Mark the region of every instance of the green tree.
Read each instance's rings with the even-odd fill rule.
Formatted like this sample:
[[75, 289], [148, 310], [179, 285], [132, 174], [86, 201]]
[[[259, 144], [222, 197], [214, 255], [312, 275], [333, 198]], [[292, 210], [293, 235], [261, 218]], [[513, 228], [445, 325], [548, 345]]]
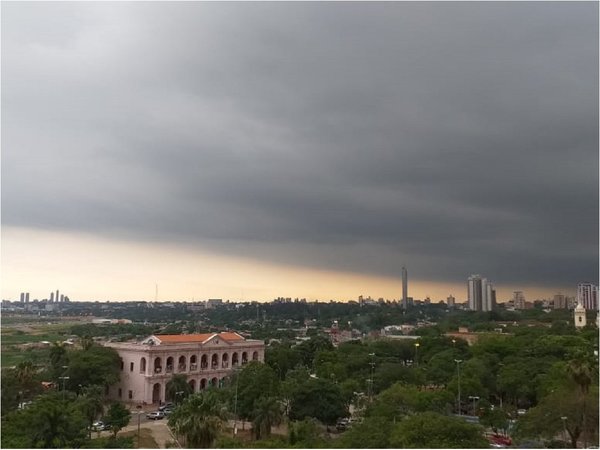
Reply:
[[27, 409], [11, 413], [3, 419], [1, 439], [3, 448], [57, 448], [80, 447], [86, 440], [86, 420], [78, 409], [70, 394], [66, 400], [62, 401], [62, 394], [52, 392], [36, 399]]
[[114, 438], [120, 430], [128, 425], [131, 419], [131, 412], [120, 403], [114, 402], [109, 408], [104, 418], [104, 422], [111, 427], [111, 431], [113, 434]]
[[348, 416], [348, 410], [346, 404], [345, 399], [339, 386], [329, 380], [311, 378], [297, 387], [293, 393], [290, 404], [290, 420], [301, 420], [307, 417], [314, 417], [325, 424], [330, 425], [334, 424], [338, 418]]
[[56, 381], [60, 375], [61, 376], [64, 371], [63, 366], [67, 365], [67, 351], [64, 344], [59, 341], [55, 341], [51, 346], [49, 352], [50, 369], [52, 378]]
[[113, 348], [100, 346], [93, 346], [86, 350], [79, 350], [68, 352], [68, 366], [66, 372], [69, 377], [68, 384], [69, 389], [73, 390], [80, 385], [84, 386], [95, 385], [108, 386], [114, 384], [119, 381], [121, 369], [121, 361], [119, 355]]
[[184, 400], [184, 401], [172, 414], [169, 418], [169, 425], [173, 427], [177, 432], [185, 437], [188, 448], [209, 448], [213, 443], [217, 437], [226, 417], [226, 413], [213, 390], [208, 390], [192, 395]]
[[489, 427], [496, 433], [501, 430], [504, 435], [507, 431], [509, 426], [509, 417], [507, 413], [504, 409], [500, 408], [489, 409], [488, 407], [484, 412], [480, 418], [480, 423], [484, 426]]
[[361, 423], [353, 425], [350, 429], [341, 435], [336, 441], [335, 446], [339, 448], [390, 448], [389, 439], [393, 424], [392, 420], [384, 417], [366, 417]]
[[447, 416], [432, 412], [426, 412], [407, 416], [395, 425], [390, 436], [390, 445], [395, 448], [488, 448], [489, 444], [483, 435], [483, 431], [481, 427], [470, 424], [459, 418]]
[[273, 397], [260, 397], [255, 403], [255, 407], [252, 416], [252, 429], [256, 440], [270, 436], [272, 427], [280, 424], [282, 420], [282, 410], [281, 405], [278, 399]]
[[[589, 436], [597, 436], [598, 430], [598, 388], [595, 386], [587, 392], [585, 402], [573, 387], [564, 387], [556, 390], [543, 398], [538, 405], [528, 411], [518, 422], [517, 437], [543, 437], [552, 439], [563, 430], [567, 432], [573, 448], [576, 448], [578, 443], [584, 432]], [[562, 417], [565, 417], [564, 423]]]
[[304, 420], [291, 422], [289, 425], [288, 438], [291, 446], [295, 448], [323, 448], [327, 447], [327, 443], [323, 437], [323, 434], [321, 429], [322, 425], [321, 426], [315, 418], [305, 418]]
[[237, 385], [237, 412], [240, 417], [251, 420], [255, 406], [255, 402], [262, 397], [278, 397], [279, 391], [279, 382], [278, 377], [274, 370], [268, 365], [258, 362], [253, 361], [248, 364], [239, 372], [235, 375], [239, 378], [234, 381]]
[[183, 374], [174, 374], [171, 379], [167, 382], [166, 387], [166, 398], [172, 400], [177, 404], [179, 404], [188, 396], [193, 393], [193, 390], [187, 381], [187, 375]]
[[81, 395], [77, 400], [78, 407], [88, 422], [89, 428], [89, 436], [91, 439], [91, 428], [95, 420], [102, 415], [104, 408], [103, 399], [104, 401], [104, 389], [100, 386], [95, 385], [83, 388]]

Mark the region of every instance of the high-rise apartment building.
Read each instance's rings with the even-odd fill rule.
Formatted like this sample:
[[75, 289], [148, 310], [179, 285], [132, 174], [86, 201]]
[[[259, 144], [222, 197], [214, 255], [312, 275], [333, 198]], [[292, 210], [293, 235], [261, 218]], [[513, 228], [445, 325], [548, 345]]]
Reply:
[[525, 297], [522, 291], [514, 291], [513, 294], [513, 300], [514, 308], [517, 309], [526, 309], [526, 302]]
[[25, 292], [25, 303], [29, 303], [29, 295], [30, 295], [28, 291], [26, 294]]
[[402, 267], [402, 305], [404, 309], [406, 309], [408, 305], [408, 286], [407, 273], [407, 269], [404, 267]]
[[451, 295], [447, 297], [447, 304], [449, 308], [454, 308], [455, 304], [455, 297], [452, 295]]
[[598, 310], [598, 286], [591, 283], [579, 283], [577, 290], [577, 303], [583, 306], [587, 310]]
[[21, 294], [20, 292], [20, 302], [23, 303], [24, 303], [25, 295], [26, 294], [22, 292]]
[[475, 311], [492, 311], [496, 305], [496, 293], [493, 284], [485, 278], [482, 278], [479, 274], [469, 276], [468, 281], [468, 308]]
[[554, 295], [553, 300], [553, 308], [556, 309], [567, 309], [568, 307], [568, 297], [563, 294], [559, 293]]

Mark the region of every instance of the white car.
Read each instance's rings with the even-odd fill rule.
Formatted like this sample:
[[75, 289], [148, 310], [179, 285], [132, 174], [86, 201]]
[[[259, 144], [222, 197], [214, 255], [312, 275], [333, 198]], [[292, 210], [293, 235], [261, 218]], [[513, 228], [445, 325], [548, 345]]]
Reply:
[[146, 415], [147, 418], [151, 420], [162, 420], [165, 416], [165, 414], [163, 412], [159, 411], [154, 411], [156, 412], [152, 412]]

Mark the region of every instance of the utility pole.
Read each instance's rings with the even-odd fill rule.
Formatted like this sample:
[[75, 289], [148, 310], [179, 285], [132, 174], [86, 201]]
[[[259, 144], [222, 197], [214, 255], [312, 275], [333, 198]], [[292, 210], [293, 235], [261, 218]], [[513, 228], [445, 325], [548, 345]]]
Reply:
[[460, 373], [460, 364], [464, 361], [456, 359], [453, 361], [455, 361], [457, 365], [458, 383], [458, 416], [462, 415], [461, 412], [461, 392]]

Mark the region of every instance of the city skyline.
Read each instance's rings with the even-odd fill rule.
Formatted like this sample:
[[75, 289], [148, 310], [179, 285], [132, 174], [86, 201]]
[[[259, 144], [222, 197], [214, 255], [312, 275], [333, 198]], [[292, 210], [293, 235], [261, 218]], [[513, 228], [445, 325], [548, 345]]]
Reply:
[[468, 275], [482, 272], [492, 280], [500, 303], [520, 289], [530, 299], [575, 294], [578, 283], [598, 281], [598, 4], [553, 2], [242, 3], [185, 2], [61, 3], [8, 3], [2, 6], [2, 297], [18, 299], [21, 292], [40, 293], [61, 287], [74, 299], [154, 299], [156, 283], [163, 299], [217, 298], [268, 300], [280, 296], [346, 300], [362, 295], [402, 299], [402, 266], [409, 271], [408, 288], [410, 297], [466, 300]]

